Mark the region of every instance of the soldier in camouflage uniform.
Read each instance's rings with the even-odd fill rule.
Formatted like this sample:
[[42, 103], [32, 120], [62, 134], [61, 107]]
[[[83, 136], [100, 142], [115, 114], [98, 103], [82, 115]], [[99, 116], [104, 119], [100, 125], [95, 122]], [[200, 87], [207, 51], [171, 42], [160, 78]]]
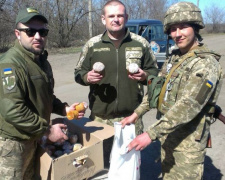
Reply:
[[[211, 51], [201, 42], [202, 38], [199, 34], [199, 29], [205, 28], [203, 22], [200, 9], [190, 2], [180, 2], [171, 6], [166, 13], [164, 23], [164, 31], [171, 36], [179, 49], [173, 51], [169, 59], [164, 64], [159, 76], [167, 77], [171, 70], [172, 74], [167, 84], [164, 92], [162, 102], [158, 105], [159, 120], [148, 128], [146, 132], [136, 137], [129, 145], [129, 151], [133, 148], [137, 150], [141, 150], [158, 138], [161, 143], [161, 158], [163, 179], [173, 180], [190, 179], [195, 180], [202, 179], [203, 175], [203, 167], [210, 127], [210, 121], [213, 117], [214, 109], [222, 84], [222, 70], [218, 61], [220, 57], [216, 52]], [[182, 63], [176, 67], [180, 61]], [[128, 123], [123, 122], [124, 125]]]
[[[146, 77], [151, 74], [157, 75], [158, 71], [156, 67], [156, 61], [149, 47], [149, 43], [142, 37], [130, 32], [125, 26], [128, 18], [124, 4], [122, 2], [115, 0], [107, 2], [103, 8], [102, 21], [106, 28], [106, 31], [102, 34], [94, 37], [89, 40], [83, 48], [81, 56], [75, 70], [75, 79], [77, 83], [86, 86], [90, 86], [89, 100], [90, 104], [91, 114], [90, 118], [93, 120], [108, 124], [112, 126], [114, 122], [118, 122], [125, 117], [131, 115], [134, 111], [141, 117], [146, 111], [142, 107], [138, 107], [142, 101], [143, 95], [143, 85], [146, 84]], [[103, 74], [95, 72], [92, 68], [94, 63], [100, 61], [106, 66]], [[128, 74], [127, 67], [131, 63], [137, 63], [139, 66], [139, 72], [134, 74]], [[143, 124], [141, 118], [138, 118], [136, 126], [136, 131], [138, 135], [143, 132]]]
[[[1, 56], [0, 61], [0, 70], [1, 74], [0, 85], [0, 180], [29, 180], [34, 178], [34, 156], [37, 145], [37, 141], [45, 134], [50, 141], [55, 142], [61, 142], [69, 138], [62, 132], [61, 128], [66, 128], [66, 125], [62, 124], [58, 124], [50, 126], [50, 116], [52, 112], [65, 116], [67, 111], [74, 108], [77, 103], [74, 103], [71, 107], [57, 99], [53, 93], [54, 82], [52, 70], [47, 58], [47, 53], [44, 49], [46, 43], [48, 31], [47, 26], [47, 19], [34, 8], [24, 8], [19, 11], [16, 21], [16, 25], [15, 34], [17, 38], [14, 46]], [[83, 116], [82, 112], [79, 117]]]

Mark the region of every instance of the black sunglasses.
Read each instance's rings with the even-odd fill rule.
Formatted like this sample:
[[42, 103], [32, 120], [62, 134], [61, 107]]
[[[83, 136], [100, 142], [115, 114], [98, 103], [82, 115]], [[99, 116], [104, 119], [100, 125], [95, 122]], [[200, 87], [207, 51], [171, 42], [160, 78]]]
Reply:
[[40, 29], [26, 28], [21, 29], [23, 28], [17, 30], [22, 31], [26, 33], [28, 37], [34, 37], [37, 32], [38, 32], [41, 37], [46, 37], [48, 35], [48, 31], [50, 30], [46, 29]]

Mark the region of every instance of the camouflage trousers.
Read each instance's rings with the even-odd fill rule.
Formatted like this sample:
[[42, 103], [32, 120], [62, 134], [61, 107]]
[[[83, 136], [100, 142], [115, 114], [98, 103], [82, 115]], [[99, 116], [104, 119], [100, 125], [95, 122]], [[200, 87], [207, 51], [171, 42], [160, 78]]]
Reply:
[[[168, 148], [165, 149], [161, 148], [161, 154], [162, 170], [163, 180], [202, 180], [203, 176], [204, 166], [204, 159], [206, 152], [206, 150], [201, 151], [197, 152], [180, 152], [172, 150]], [[201, 160], [199, 162], [199, 159], [203, 159]]]
[[16, 141], [0, 137], [0, 180], [30, 180], [34, 179], [34, 168], [35, 152], [37, 145], [36, 141], [30, 141], [32, 140], [26, 141]]
[[[103, 141], [103, 145], [104, 159], [104, 166], [107, 170], [109, 168], [110, 160], [110, 156], [113, 143], [114, 137], [112, 137], [108, 139]], [[115, 118], [110, 118], [108, 119], [99, 117], [92, 114], [91, 113], [90, 119], [102, 123], [112, 126], [114, 126], [114, 122], [119, 122], [125, 117]], [[143, 123], [141, 118], [139, 118], [136, 123], [135, 126], [136, 134], [140, 134], [143, 133]]]

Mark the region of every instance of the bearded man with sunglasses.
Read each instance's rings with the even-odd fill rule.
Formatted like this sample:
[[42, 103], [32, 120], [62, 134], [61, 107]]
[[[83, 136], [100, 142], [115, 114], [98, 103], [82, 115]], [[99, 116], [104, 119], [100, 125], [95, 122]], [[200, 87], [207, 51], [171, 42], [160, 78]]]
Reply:
[[[63, 124], [49, 125], [51, 113], [55, 113], [60, 115], [65, 116], [68, 111], [74, 108], [77, 103], [75, 103], [69, 107], [67, 103], [63, 103], [53, 94], [54, 80], [52, 70], [47, 58], [47, 51], [44, 50], [46, 44], [48, 32], [47, 26], [48, 20], [34, 8], [26, 8], [19, 11], [16, 21], [16, 25], [15, 34], [17, 38], [15, 45], [6, 52], [0, 59], [0, 70], [1, 74], [0, 91], [0, 175], [1, 173], [0, 180], [5, 179], [10, 179], [17, 180], [25, 179], [27, 180], [34, 179], [34, 156], [37, 145], [37, 141], [44, 135], [52, 142], [62, 142], [68, 138], [61, 130], [67, 126]], [[83, 117], [84, 112], [79, 114], [79, 118]]]

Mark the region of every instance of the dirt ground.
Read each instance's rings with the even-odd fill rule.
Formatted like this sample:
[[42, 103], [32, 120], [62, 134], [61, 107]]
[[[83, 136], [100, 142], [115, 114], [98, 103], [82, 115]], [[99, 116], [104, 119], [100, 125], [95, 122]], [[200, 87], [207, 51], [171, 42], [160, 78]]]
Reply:
[[[49, 60], [52, 66], [55, 79], [56, 82], [55, 87], [55, 92], [56, 96], [62, 100], [67, 102], [70, 104], [74, 102], [82, 102], [84, 101], [88, 102], [88, 97], [89, 87], [82, 86], [74, 82], [74, 69], [79, 57], [79, 53], [76, 54], [59, 54], [49, 55]], [[207, 153], [205, 163], [204, 180], [225, 180], [225, 154], [224, 156], [225, 148], [225, 126], [221, 121], [217, 121], [211, 125], [212, 147], [213, 148], [207, 149]], [[154, 180], [161, 179], [160, 176], [161, 169], [160, 168], [160, 144], [158, 141], [153, 143], [144, 150], [142, 152], [142, 161], [141, 176], [141, 180]], [[210, 49], [214, 50], [222, 55], [220, 61], [225, 73], [225, 34], [222, 35], [211, 35], [205, 36], [203, 42], [208, 45]], [[155, 116], [155, 110], [149, 112], [144, 115], [144, 124], [146, 129], [150, 125], [156, 121]], [[223, 85], [217, 104], [221, 106], [225, 113], [225, 90], [224, 81]], [[89, 109], [86, 113], [85, 117], [88, 117], [90, 113]], [[54, 118], [58, 116], [54, 115], [51, 117]]]

